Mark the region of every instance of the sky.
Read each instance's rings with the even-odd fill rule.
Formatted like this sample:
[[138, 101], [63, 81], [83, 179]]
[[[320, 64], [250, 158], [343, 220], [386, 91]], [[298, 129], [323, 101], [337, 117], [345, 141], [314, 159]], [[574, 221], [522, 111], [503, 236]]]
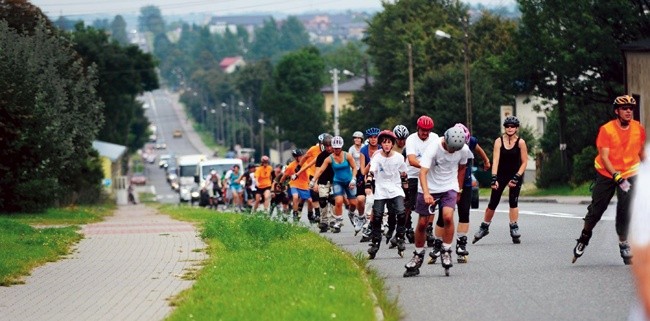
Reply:
[[[109, 0], [32, 0], [31, 3], [39, 7], [50, 18], [62, 15], [71, 18], [81, 15], [102, 14], [116, 15], [121, 14], [138, 14], [141, 7], [148, 5], [154, 5], [161, 9], [162, 16], [193, 13], [207, 13], [218, 16], [251, 13], [275, 13], [296, 14], [306, 12], [357, 9], [381, 9], [381, 0], [210, 0]], [[463, 0], [472, 4], [480, 3], [489, 6], [507, 6], [514, 5], [515, 0]]]

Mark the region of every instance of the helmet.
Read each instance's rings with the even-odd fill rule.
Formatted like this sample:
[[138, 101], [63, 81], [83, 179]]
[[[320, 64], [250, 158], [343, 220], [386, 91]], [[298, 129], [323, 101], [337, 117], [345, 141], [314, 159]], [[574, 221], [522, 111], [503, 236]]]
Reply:
[[295, 157], [302, 156], [304, 155], [304, 151], [301, 149], [295, 149], [291, 151], [292, 156]]
[[434, 122], [432, 118], [428, 116], [424, 115], [420, 117], [419, 117], [417, 121], [417, 124], [418, 128], [425, 130], [432, 130], [434, 126]]
[[410, 134], [406, 126], [402, 125], [398, 125], [394, 127], [393, 132], [395, 135], [397, 139], [406, 139], [409, 135]]
[[519, 127], [520, 125], [518, 118], [515, 116], [509, 115], [511, 116], [507, 116], [503, 123], [504, 128], [507, 125], [514, 125], [515, 127]]
[[267, 162], [268, 164], [269, 160], [269, 157], [265, 155], [263, 157], [262, 155], [261, 162]]
[[458, 127], [458, 128], [462, 129], [465, 134], [465, 143], [468, 144], [469, 144], [470, 138], [471, 135], [469, 130], [466, 126], [461, 123], [456, 123], [454, 127]]
[[363, 140], [363, 133], [360, 131], [355, 131], [352, 135], [353, 138], [362, 138]]
[[447, 147], [450, 152], [454, 152], [462, 149], [465, 143], [465, 132], [460, 128], [455, 126], [450, 128], [445, 132], [444, 136]]
[[327, 133], [323, 133], [318, 136], [318, 143], [321, 144], [322, 144], [324, 140], [328, 137], [333, 137], [329, 134]]
[[378, 136], [378, 142], [382, 142], [385, 137], [389, 138], [392, 142], [394, 145], [397, 138], [395, 134], [392, 131], [388, 130], [382, 130]]
[[217, 175], [217, 171], [215, 170], [211, 170], [210, 173], [210, 175]]
[[365, 133], [368, 137], [374, 136], [378, 136], [380, 132], [380, 129], [375, 127], [370, 127], [372, 128], [368, 128]]
[[615, 109], [622, 106], [627, 105], [636, 105], [636, 101], [632, 96], [626, 95], [622, 95], [624, 96], [617, 96], [613, 104], [613, 108]]
[[322, 141], [319, 143], [324, 146], [331, 146], [332, 136], [328, 134], [326, 134]]
[[342, 137], [340, 136], [334, 136], [332, 139], [331, 144], [333, 148], [342, 148], [344, 144], [344, 141]]

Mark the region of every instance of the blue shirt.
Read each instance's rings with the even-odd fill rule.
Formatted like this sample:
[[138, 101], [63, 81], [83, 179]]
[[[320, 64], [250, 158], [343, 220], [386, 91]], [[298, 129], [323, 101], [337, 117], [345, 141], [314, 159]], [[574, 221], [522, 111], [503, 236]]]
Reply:
[[343, 151], [343, 161], [340, 163], [336, 163], [335, 158], [334, 160], [334, 155], [331, 155], [331, 166], [334, 173], [333, 178], [333, 182], [345, 183], [349, 183], [352, 179], [352, 172], [349, 161], [347, 159], [347, 153]]

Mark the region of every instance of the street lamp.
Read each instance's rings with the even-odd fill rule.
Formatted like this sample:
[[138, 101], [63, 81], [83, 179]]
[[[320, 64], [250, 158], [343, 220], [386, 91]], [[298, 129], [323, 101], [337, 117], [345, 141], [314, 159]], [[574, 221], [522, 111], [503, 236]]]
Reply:
[[260, 116], [261, 118], [258, 119], [258, 123], [259, 123], [261, 127], [260, 130], [261, 150], [261, 155], [264, 155], [265, 151], [264, 147], [264, 126], [266, 122], [265, 121], [263, 118], [263, 113], [261, 113]]
[[[338, 76], [340, 71], [335, 68], [329, 71], [332, 75], [333, 84], [334, 114], [334, 125], [333, 123], [334, 131], [334, 136], [340, 136], [339, 125], [339, 111], [338, 88], [338, 82], [339, 78]], [[347, 70], [343, 70], [342, 73], [349, 76], [354, 76], [354, 73]]]

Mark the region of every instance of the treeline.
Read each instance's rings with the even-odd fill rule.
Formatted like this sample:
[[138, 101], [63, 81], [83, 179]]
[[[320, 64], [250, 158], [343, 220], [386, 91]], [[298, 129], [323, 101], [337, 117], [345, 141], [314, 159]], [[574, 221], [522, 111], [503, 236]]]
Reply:
[[41, 211], [49, 206], [97, 202], [101, 197], [101, 180], [103, 176], [97, 152], [92, 149], [92, 141], [97, 139], [128, 146], [132, 150], [142, 146], [146, 138], [147, 122], [143, 115], [142, 106], [134, 98], [143, 91], [158, 88], [153, 57], [132, 46], [123, 46], [101, 31], [78, 24], [73, 32], [64, 32], [53, 25], [39, 8], [23, 0], [4, 1], [0, 14], [0, 212]]
[[[296, 39], [301, 27], [290, 19], [280, 24], [270, 19], [250, 37], [243, 31], [213, 36], [206, 27], [184, 26], [178, 43], [171, 43], [160, 34], [156, 36], [155, 54], [169, 65], [162, 74], [170, 84], [190, 87], [184, 98], [196, 119], [209, 125], [212, 118], [204, 113], [220, 107], [235, 108], [239, 102], [257, 113], [235, 121], [230, 136], [253, 135], [260, 129], [256, 124], [261, 111], [267, 119], [267, 129], [279, 126], [280, 138], [291, 140], [302, 146], [312, 144], [317, 133], [331, 127], [331, 115], [323, 115], [319, 87], [331, 83], [329, 70], [333, 68], [352, 70], [357, 76], [373, 76], [375, 81], [356, 96], [354, 105], [358, 107], [341, 115], [341, 128], [345, 137], [358, 130], [373, 126], [388, 128], [400, 123], [412, 128], [418, 115], [427, 114], [433, 117], [439, 134], [457, 122], [466, 122], [465, 85], [465, 63], [468, 63], [473, 132], [490, 153], [493, 140], [500, 132], [499, 106], [514, 105], [516, 96], [520, 94], [543, 98], [537, 108], [548, 116], [545, 135], [537, 142], [525, 127], [522, 133], [542, 159], [542, 170], [537, 182], [542, 187], [554, 184], [579, 183], [590, 180], [593, 172], [594, 140], [599, 125], [610, 119], [612, 98], [624, 92], [624, 65], [620, 46], [647, 36], [650, 32], [647, 1], [641, 0], [578, 0], [569, 2], [517, 0], [521, 16], [515, 20], [484, 11], [470, 16], [468, 6], [460, 2], [444, 0], [404, 0], [393, 3], [383, 3], [384, 9], [370, 19], [366, 37], [361, 44], [295, 48], [280, 46], [284, 39]], [[251, 63], [233, 75], [224, 75], [217, 67], [218, 59], [231, 55], [243, 55]], [[413, 70], [412, 84], [414, 97], [410, 97], [409, 64]], [[436, 38], [436, 29], [449, 34], [450, 38]], [[222, 134], [214, 134], [222, 143], [230, 141]], [[560, 151], [559, 144], [566, 144], [567, 148]], [[291, 25], [293, 31], [280, 29]], [[411, 98], [415, 110], [411, 114]], [[250, 132], [246, 126], [256, 126]], [[275, 137], [272, 131], [265, 137]], [[160, 23], [163, 18], [151, 19]]]

